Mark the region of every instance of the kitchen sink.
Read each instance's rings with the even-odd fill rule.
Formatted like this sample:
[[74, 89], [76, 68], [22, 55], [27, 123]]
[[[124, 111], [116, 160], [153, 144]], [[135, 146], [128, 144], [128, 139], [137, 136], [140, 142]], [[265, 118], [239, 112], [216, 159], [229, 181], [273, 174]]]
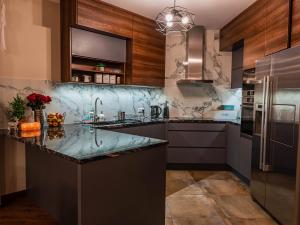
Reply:
[[123, 120], [107, 121], [103, 121], [87, 123], [87, 124], [99, 127], [116, 126], [124, 125], [129, 124], [138, 124], [143, 122], [141, 120], [133, 119], [125, 119], [127, 120]]

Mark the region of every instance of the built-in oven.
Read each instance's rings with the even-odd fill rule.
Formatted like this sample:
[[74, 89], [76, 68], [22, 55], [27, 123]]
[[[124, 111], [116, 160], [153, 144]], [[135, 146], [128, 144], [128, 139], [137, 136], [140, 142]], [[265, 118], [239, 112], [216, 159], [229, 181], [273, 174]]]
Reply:
[[249, 71], [244, 71], [243, 78], [243, 83], [242, 100], [241, 111], [242, 109], [241, 116], [241, 134], [252, 136], [253, 132], [254, 118], [254, 104], [255, 84], [256, 80], [255, 79], [255, 70], [247, 70]]
[[253, 114], [254, 109], [253, 105], [243, 104], [242, 107], [241, 124], [241, 133], [244, 134], [252, 136], [253, 132], [253, 125], [254, 121]]

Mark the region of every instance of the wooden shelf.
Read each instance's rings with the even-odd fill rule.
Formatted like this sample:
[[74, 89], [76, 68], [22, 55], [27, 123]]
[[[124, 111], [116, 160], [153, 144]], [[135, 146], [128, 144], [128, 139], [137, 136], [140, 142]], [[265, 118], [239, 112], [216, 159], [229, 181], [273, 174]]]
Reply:
[[89, 72], [105, 74], [116, 75], [120, 76], [124, 76], [124, 73], [112, 72], [102, 71], [98, 71], [95, 66], [86, 65], [76, 64], [72, 64], [72, 70], [82, 71], [85, 72]]

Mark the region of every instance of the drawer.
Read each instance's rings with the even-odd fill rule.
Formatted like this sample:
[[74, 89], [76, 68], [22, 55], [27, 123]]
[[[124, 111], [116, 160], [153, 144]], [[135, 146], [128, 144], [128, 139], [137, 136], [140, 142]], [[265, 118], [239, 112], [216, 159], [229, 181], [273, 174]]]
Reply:
[[215, 164], [226, 164], [226, 149], [222, 148], [168, 148], [168, 163], [185, 163], [183, 164], [192, 163]]
[[197, 131], [224, 131], [226, 126], [226, 124], [218, 123], [169, 123], [168, 126], [168, 130], [172, 130]]
[[208, 132], [188, 131], [168, 131], [168, 135], [169, 145], [171, 147], [202, 147], [225, 148], [226, 144], [226, 133], [224, 132]]
[[146, 125], [140, 126], [140, 131], [139, 135], [141, 136], [154, 138], [163, 139], [163, 140], [166, 139], [166, 128], [165, 124], [150, 124]]
[[118, 132], [124, 133], [141, 136], [153, 138], [162, 139], [166, 139], [166, 130], [165, 124], [147, 124], [149, 125], [145, 125], [129, 127], [113, 129], [111, 130]]
[[136, 135], [140, 135], [140, 127], [121, 127], [123, 128], [110, 129], [113, 131], [122, 133]]

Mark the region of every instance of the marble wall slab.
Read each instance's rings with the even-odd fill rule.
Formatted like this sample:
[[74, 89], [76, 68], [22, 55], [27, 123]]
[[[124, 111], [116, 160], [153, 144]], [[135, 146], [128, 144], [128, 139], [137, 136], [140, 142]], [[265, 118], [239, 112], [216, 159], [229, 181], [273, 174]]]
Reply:
[[[241, 89], [230, 89], [231, 75], [231, 53], [219, 51], [219, 30], [206, 30], [206, 36], [204, 74], [205, 79], [214, 80], [214, 84], [193, 85], [177, 86], [176, 81], [185, 77], [187, 72], [183, 62], [186, 61], [186, 37], [185, 33], [174, 33], [167, 36], [166, 55], [166, 86], [164, 90], [164, 93], [167, 97], [171, 105], [171, 116], [178, 116], [197, 117], [222, 118], [233, 119], [239, 116], [242, 92]], [[218, 107], [224, 104], [235, 105], [235, 112], [227, 112], [217, 110]]]
[[[33, 92], [43, 93], [52, 97], [54, 101], [45, 109], [46, 113], [53, 112], [67, 112], [66, 122], [68, 124], [82, 121], [84, 114], [94, 108], [95, 98], [100, 97], [103, 103], [100, 109], [104, 113], [107, 120], [111, 120], [116, 119], [118, 111], [125, 111], [127, 115], [132, 116], [136, 115], [139, 107], [145, 108], [146, 116], [150, 116], [150, 105], [157, 105], [162, 106], [167, 99], [170, 107], [170, 117], [199, 117], [223, 119], [235, 119], [239, 115], [242, 93], [241, 89], [230, 90], [231, 64], [231, 53], [223, 52], [219, 52], [219, 31], [213, 30], [206, 31], [206, 43], [204, 76], [208, 79], [216, 80], [213, 85], [192, 86], [177, 86], [176, 81], [185, 76], [186, 68], [182, 65], [186, 57], [186, 38], [184, 33], [178, 33], [167, 36], [166, 55], [166, 85], [164, 89], [156, 88], [125, 86], [107, 86], [93, 85], [71, 84], [58, 84], [50, 81], [38, 80], [14, 79], [7, 76], [1, 76], [0, 81], [0, 127], [7, 127], [7, 119], [5, 114], [8, 103], [17, 93], [24, 97]], [[235, 105], [235, 111], [221, 111], [216, 109], [223, 104]]]
[[17, 94], [24, 97], [33, 92], [40, 93], [51, 96], [53, 101], [46, 107], [45, 111], [46, 113], [53, 112], [66, 112], [67, 116], [65, 122], [68, 124], [80, 122], [82, 121], [84, 114], [92, 110], [94, 106], [95, 99], [99, 96], [103, 103], [104, 104], [99, 106], [99, 110], [103, 112], [107, 120], [115, 120], [119, 111], [125, 111], [128, 118], [138, 114], [137, 111], [139, 107], [143, 107], [145, 110], [145, 115], [150, 116], [150, 105], [162, 104], [165, 100], [162, 89], [155, 88], [124, 86], [104, 86], [96, 85], [74, 84], [57, 84], [47, 81], [40, 81], [18, 80], [6, 78], [0, 78], [0, 121], [1, 127], [5, 127], [7, 123], [5, 112], [9, 101]]

